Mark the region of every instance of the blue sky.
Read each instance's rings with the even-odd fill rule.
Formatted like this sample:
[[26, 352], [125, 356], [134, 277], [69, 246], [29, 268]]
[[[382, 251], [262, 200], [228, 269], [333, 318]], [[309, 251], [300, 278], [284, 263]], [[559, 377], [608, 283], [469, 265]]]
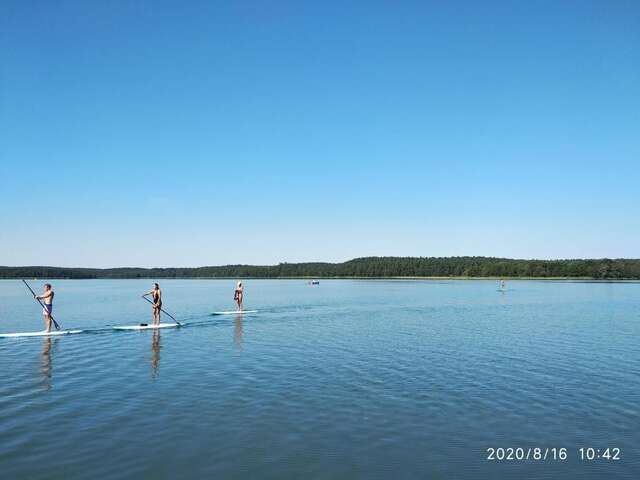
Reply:
[[640, 163], [640, 3], [635, 1], [439, 2], [50, 2], [4, 1], [0, 6], [0, 265], [124, 266], [191, 266], [236, 263], [272, 264], [282, 261], [340, 261], [359, 256], [380, 255], [424, 256], [485, 255], [525, 258], [640, 257]]

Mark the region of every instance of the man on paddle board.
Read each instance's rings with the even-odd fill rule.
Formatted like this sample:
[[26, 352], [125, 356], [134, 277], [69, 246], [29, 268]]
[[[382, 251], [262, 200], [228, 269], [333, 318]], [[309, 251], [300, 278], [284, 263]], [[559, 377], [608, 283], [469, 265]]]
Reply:
[[243, 289], [242, 282], [239, 281], [235, 290], [234, 295], [234, 299], [237, 303], [238, 308], [238, 312], [243, 310]]
[[158, 283], [154, 283], [154, 288], [150, 291], [144, 294], [143, 298], [147, 296], [151, 295], [152, 299], [152, 308], [153, 324], [156, 325], [160, 324], [160, 319], [162, 303], [162, 293]]
[[54, 293], [51, 284], [44, 284], [44, 295], [34, 295], [35, 300], [43, 300], [44, 306], [42, 314], [44, 318], [45, 324], [45, 331], [50, 333], [52, 322], [52, 314]]

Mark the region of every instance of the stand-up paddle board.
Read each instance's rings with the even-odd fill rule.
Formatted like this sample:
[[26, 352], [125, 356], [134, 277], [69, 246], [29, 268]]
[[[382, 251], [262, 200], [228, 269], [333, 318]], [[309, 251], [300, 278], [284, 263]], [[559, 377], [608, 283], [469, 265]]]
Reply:
[[0, 334], [0, 338], [7, 338], [26, 337], [49, 336], [57, 336], [62, 335], [82, 333], [84, 330], [62, 330], [58, 331], [54, 331], [48, 332], [44, 331], [34, 332], [30, 332], [8, 333]]
[[138, 330], [155, 329], [166, 328], [179, 327], [180, 325], [173, 323], [161, 323], [156, 325], [152, 324], [143, 324], [128, 326], [114, 326], [113, 329], [118, 330]]
[[243, 314], [256, 313], [259, 311], [255, 310], [245, 310], [241, 311], [228, 311], [212, 312], [211, 316], [212, 315], [224, 315]]

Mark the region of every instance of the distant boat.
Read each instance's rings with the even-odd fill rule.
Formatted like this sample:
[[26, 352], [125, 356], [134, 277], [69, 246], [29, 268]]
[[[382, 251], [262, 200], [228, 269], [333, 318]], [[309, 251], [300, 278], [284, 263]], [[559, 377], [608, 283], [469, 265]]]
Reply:
[[319, 285], [320, 281], [319, 283], [319, 280], [313, 280], [308, 283], [311, 285]]

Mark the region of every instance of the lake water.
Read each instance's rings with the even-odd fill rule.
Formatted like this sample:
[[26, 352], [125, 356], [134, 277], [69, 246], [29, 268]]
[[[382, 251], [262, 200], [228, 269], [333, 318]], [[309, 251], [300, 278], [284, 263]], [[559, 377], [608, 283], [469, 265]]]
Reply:
[[[300, 280], [246, 280], [245, 308], [259, 309], [257, 316], [209, 316], [212, 311], [233, 310], [233, 280], [161, 280], [165, 309], [184, 322], [184, 328], [136, 332], [113, 331], [110, 327], [148, 321], [151, 308], [138, 296], [152, 286], [149, 280], [54, 281], [55, 315], [64, 328], [89, 328], [88, 333], [55, 338], [0, 339], [0, 476], [9, 479], [164, 478], [371, 479], [498, 479], [640, 479], [640, 284], [510, 281], [502, 294], [494, 281], [324, 281], [313, 287]], [[20, 281], [0, 281], [0, 332], [41, 330], [40, 311]], [[487, 461], [487, 448], [567, 448], [567, 460]], [[620, 448], [620, 461], [579, 461], [579, 447]], [[41, 291], [42, 280], [31, 284]]]

